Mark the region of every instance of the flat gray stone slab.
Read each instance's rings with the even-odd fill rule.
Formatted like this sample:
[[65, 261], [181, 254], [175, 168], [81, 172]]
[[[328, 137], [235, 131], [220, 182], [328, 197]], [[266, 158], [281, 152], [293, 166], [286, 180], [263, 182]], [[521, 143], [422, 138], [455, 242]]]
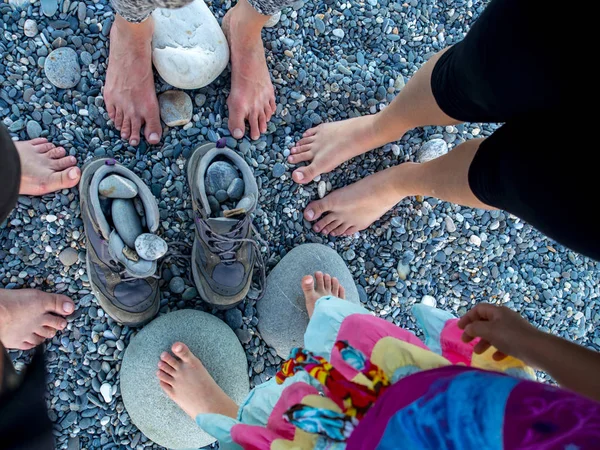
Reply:
[[329, 247], [319, 244], [304, 244], [295, 248], [287, 254], [271, 272], [267, 279], [265, 296], [257, 302], [258, 328], [265, 342], [276, 350], [279, 356], [287, 359], [292, 348], [304, 346], [304, 335], [309, 320], [301, 287], [301, 279], [306, 275], [311, 275], [318, 270], [337, 278], [346, 291], [346, 300], [359, 304], [359, 296], [351, 274], [343, 260], [336, 252]]
[[182, 310], [167, 314], [156, 319], [146, 326], [132, 339], [124, 355], [121, 371], [121, 391], [124, 404], [133, 422], [149, 439], [162, 446], [172, 449], [186, 449], [203, 447], [214, 442], [215, 438], [206, 433], [162, 391], [156, 374], [160, 355], [164, 351], [169, 351], [173, 343], [180, 341], [188, 345], [192, 352], [199, 358], [222, 389], [238, 404], [244, 400], [249, 391], [248, 367], [245, 353], [237, 337], [227, 324], [210, 314], [194, 310]]

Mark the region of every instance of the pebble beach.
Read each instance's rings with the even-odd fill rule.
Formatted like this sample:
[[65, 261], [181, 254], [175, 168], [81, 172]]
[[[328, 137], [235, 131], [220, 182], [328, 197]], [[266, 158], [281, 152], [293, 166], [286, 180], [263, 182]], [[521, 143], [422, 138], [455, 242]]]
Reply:
[[[4, 0], [0, 7], [0, 119], [16, 139], [25, 140], [43, 136], [78, 159], [79, 166], [93, 157], [111, 156], [141, 177], [158, 200], [161, 224], [158, 234], [181, 254], [189, 254], [194, 235], [190, 193], [185, 172], [186, 159], [198, 144], [225, 139], [227, 146], [242, 155], [254, 171], [261, 198], [253, 220], [262, 237], [267, 274], [288, 251], [305, 242], [328, 244], [343, 258], [352, 273], [362, 305], [384, 319], [417, 332], [410, 306], [422, 302], [460, 315], [482, 300], [509, 306], [542, 329], [600, 352], [600, 266], [595, 262], [561, 246], [507, 212], [470, 209], [431, 198], [407, 198], [368, 229], [346, 238], [325, 237], [313, 231], [301, 214], [310, 201], [387, 167], [440, 154], [471, 138], [490, 136], [495, 125], [471, 123], [457, 126], [431, 127], [410, 131], [401, 140], [359, 156], [303, 187], [291, 181], [293, 166], [287, 162], [288, 151], [306, 129], [322, 123], [374, 113], [386, 107], [419, 67], [433, 54], [462, 39], [487, 2], [454, 0], [299, 1], [283, 11], [278, 24], [263, 31], [267, 60], [276, 91], [277, 111], [260, 140], [232, 139], [226, 125], [230, 75], [229, 68], [208, 87], [187, 91], [192, 103], [192, 119], [183, 126], [165, 127], [162, 142], [152, 147], [143, 140], [137, 148], [127, 145], [108, 119], [102, 94], [108, 60], [110, 28], [115, 15], [108, 1], [42, 0]], [[160, 449], [133, 425], [120, 397], [119, 376], [124, 351], [137, 329], [118, 325], [97, 306], [85, 270], [86, 245], [77, 188], [38, 198], [22, 196], [10, 217], [0, 225], [0, 281], [5, 289], [34, 288], [70, 295], [77, 307], [66, 329], [47, 343], [48, 406], [58, 449]], [[225, 312], [213, 310], [199, 299], [186, 258], [170, 258], [161, 266], [161, 313], [190, 308], [213, 313], [233, 329], [246, 351], [251, 387], [273, 378], [282, 360], [263, 341], [258, 330], [255, 288], [240, 306]], [[233, 3], [229, 1], [205, 2], [219, 22]], [[12, 351], [10, 355], [18, 369], [25, 366], [30, 352]], [[173, 89], [157, 76], [157, 94]], [[531, 134], [549, 131], [531, 128]]]

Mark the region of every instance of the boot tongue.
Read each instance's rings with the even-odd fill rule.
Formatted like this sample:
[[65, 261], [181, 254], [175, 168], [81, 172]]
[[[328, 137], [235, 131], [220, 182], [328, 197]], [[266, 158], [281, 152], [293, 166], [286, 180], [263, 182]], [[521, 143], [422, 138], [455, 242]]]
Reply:
[[239, 224], [239, 219], [221, 218], [210, 218], [206, 220], [207, 224], [213, 232], [220, 235], [225, 234], [233, 230], [235, 226]]

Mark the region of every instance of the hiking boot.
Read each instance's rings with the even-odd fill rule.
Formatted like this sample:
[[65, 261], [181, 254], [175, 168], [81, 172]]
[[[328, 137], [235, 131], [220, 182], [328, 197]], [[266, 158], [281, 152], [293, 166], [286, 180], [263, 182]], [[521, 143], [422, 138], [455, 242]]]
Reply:
[[[135, 189], [130, 182], [126, 185], [138, 191], [136, 197], [124, 201], [136, 202], [136, 208], [143, 217], [139, 222], [146, 227], [145, 233], [154, 233], [159, 227], [159, 215], [156, 200], [148, 188], [140, 178], [131, 171], [109, 158], [103, 158], [90, 161], [84, 166], [79, 186], [81, 211], [87, 241], [86, 250], [87, 273], [92, 290], [99, 304], [107, 314], [115, 320], [125, 325], [137, 325], [145, 323], [157, 314], [160, 304], [158, 280], [155, 274], [157, 265], [155, 261], [142, 260], [132, 247], [131, 237], [120, 236], [112, 220], [109, 199], [100, 196], [99, 191], [100, 182], [107, 177], [115, 174], [135, 184]], [[128, 246], [124, 240], [130, 241]]]
[[195, 218], [195, 236], [192, 254], [192, 272], [197, 289], [203, 300], [218, 308], [223, 309], [234, 307], [245, 298], [251, 286], [253, 273], [256, 268], [259, 273], [259, 292], [264, 290], [265, 271], [260, 246], [255, 239], [260, 239], [252, 223], [251, 214], [256, 207], [258, 196], [258, 188], [252, 171], [243, 159], [233, 151], [227, 148], [219, 148], [212, 142], [197, 147], [189, 159], [187, 172]]

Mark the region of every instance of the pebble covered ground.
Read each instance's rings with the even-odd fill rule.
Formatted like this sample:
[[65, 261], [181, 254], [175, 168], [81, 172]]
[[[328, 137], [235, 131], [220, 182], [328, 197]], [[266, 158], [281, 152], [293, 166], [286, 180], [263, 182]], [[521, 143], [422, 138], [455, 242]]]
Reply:
[[[189, 92], [194, 103], [192, 123], [167, 129], [160, 145], [134, 148], [121, 140], [108, 120], [102, 96], [108, 52], [108, 35], [114, 15], [107, 1], [44, 0], [31, 3], [27, 0], [8, 0], [0, 5], [0, 119], [21, 140], [44, 135], [83, 162], [94, 156], [111, 155], [143, 177], [159, 200], [162, 226], [159, 232], [165, 240], [190, 243], [193, 237], [190, 198], [184, 172], [185, 161], [196, 144], [225, 137], [228, 145], [242, 154], [254, 169], [261, 195], [255, 221], [270, 249], [269, 270], [288, 250], [304, 242], [328, 243], [345, 259], [356, 281], [363, 304], [387, 320], [415, 330], [409, 308], [423, 300], [460, 315], [479, 300], [497, 301], [519, 311], [539, 327], [600, 351], [600, 305], [598, 264], [551, 241], [520, 220], [503, 212], [474, 210], [431, 199], [406, 199], [369, 229], [352, 238], [324, 238], [314, 233], [301, 215], [310, 200], [387, 167], [412, 159], [424, 143], [441, 138], [450, 148], [475, 136], [489, 136], [495, 126], [478, 124], [420, 129], [408, 133], [402, 140], [358, 157], [304, 188], [293, 183], [286, 158], [292, 143], [309, 127], [324, 122], [373, 113], [387, 105], [421, 64], [435, 52], [461, 39], [486, 4], [473, 0], [347, 1], [300, 1], [283, 12], [279, 25], [264, 31], [268, 62], [275, 83], [278, 107], [266, 134], [257, 141], [231, 139], [226, 126], [229, 75], [227, 71], [209, 87]], [[33, 287], [71, 295], [78, 307], [67, 328], [48, 343], [49, 394], [48, 403], [59, 449], [159, 448], [137, 430], [124, 409], [119, 389], [119, 370], [124, 350], [135, 330], [113, 323], [95, 303], [85, 271], [85, 243], [77, 189], [39, 198], [21, 197], [12, 215], [0, 229], [0, 281], [5, 288]], [[258, 336], [254, 291], [239, 309], [216, 313], [235, 330], [247, 351], [252, 383], [258, 384], [273, 376], [280, 361]], [[162, 272], [162, 312], [185, 308], [206, 309], [197, 299], [186, 261], [170, 260]], [[57, 89], [43, 72], [47, 55], [57, 47], [73, 49], [64, 53], [66, 70], [81, 70], [81, 78], [73, 73], [51, 74], [73, 88]], [[219, 20], [231, 6], [231, 1], [207, 3]], [[22, 367], [28, 355], [12, 351], [17, 367]], [[171, 89], [157, 79], [157, 91]]]

